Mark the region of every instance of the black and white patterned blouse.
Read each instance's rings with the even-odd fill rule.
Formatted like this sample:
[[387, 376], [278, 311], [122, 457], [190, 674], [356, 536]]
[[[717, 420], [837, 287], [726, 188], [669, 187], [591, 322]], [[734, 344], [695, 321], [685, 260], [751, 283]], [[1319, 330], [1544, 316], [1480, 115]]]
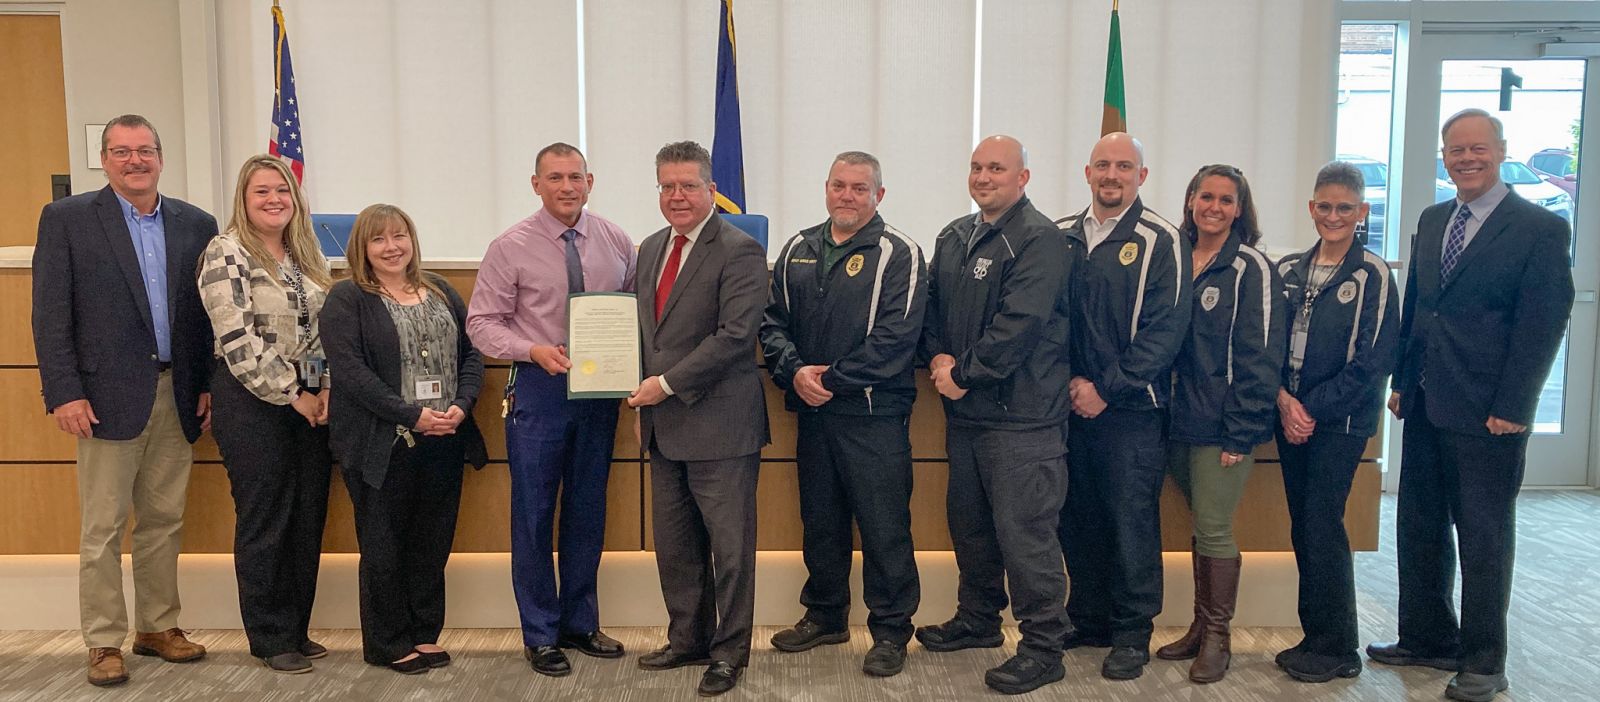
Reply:
[[299, 272], [291, 261], [270, 262], [270, 269], [249, 256], [233, 231], [214, 237], [204, 250], [197, 275], [202, 302], [211, 321], [215, 339], [215, 354], [224, 359], [232, 375], [255, 396], [274, 405], [288, 405], [299, 388], [299, 364], [309, 358], [324, 358], [317, 322], [327, 291]]
[[[402, 363], [401, 390], [406, 403], [443, 412], [447, 410], [456, 394], [457, 378], [458, 326], [448, 303], [438, 295], [428, 294], [422, 302], [411, 305], [403, 305], [386, 296], [382, 298], [398, 332]], [[430, 399], [420, 399], [419, 392], [425, 384], [440, 383], [426, 392]]]

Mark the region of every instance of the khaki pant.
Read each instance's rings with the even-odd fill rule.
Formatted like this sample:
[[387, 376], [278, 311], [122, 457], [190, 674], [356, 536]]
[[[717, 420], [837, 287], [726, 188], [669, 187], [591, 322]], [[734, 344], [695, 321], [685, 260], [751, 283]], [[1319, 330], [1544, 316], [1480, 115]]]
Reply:
[[192, 448], [183, 435], [175, 404], [170, 371], [160, 375], [151, 416], [143, 434], [133, 440], [117, 441], [90, 438], [78, 440], [78, 478], [81, 518], [80, 541], [80, 621], [85, 641], [88, 647], [120, 647], [128, 632], [120, 547], [131, 511], [135, 518], [132, 540], [133, 579], [135, 586], [135, 623], [139, 632], [157, 632], [176, 627], [181, 606], [177, 586], [177, 558], [180, 548], [182, 522], [192, 461]]

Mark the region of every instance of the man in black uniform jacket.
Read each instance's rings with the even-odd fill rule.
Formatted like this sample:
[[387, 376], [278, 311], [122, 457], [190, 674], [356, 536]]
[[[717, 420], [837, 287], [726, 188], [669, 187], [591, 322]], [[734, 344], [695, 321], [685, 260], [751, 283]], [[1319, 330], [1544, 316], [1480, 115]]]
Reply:
[[1075, 630], [1064, 646], [1112, 647], [1102, 666], [1102, 676], [1112, 679], [1137, 679], [1148, 661], [1153, 619], [1161, 611], [1163, 582], [1158, 501], [1164, 479], [1163, 409], [1170, 398], [1170, 370], [1187, 334], [1191, 311], [1191, 265], [1188, 242], [1168, 221], [1143, 206], [1137, 191], [1147, 175], [1141, 143], [1123, 132], [1105, 135], [1094, 147], [1084, 173], [1093, 193], [1092, 206], [1059, 222], [1081, 257], [1073, 283], [1074, 323], [1069, 496], [1060, 521], [1060, 538], [1071, 583], [1067, 611]]
[[810, 575], [799, 596], [807, 614], [794, 626], [771, 637], [779, 651], [796, 652], [849, 640], [852, 519], [859, 525], [863, 555], [863, 598], [869, 610], [868, 623], [874, 642], [862, 665], [865, 673], [883, 678], [901, 672], [921, 592], [912, 543], [909, 504], [913, 482], [908, 420], [916, 393], [912, 366], [922, 329], [927, 277], [920, 248], [907, 236], [885, 223], [876, 210], [884, 192], [879, 161], [865, 152], [849, 151], [836, 156], [824, 187], [829, 220], [798, 233], [783, 245], [772, 270], [770, 295], [759, 337], [770, 374], [785, 394], [785, 407], [798, 413], [797, 451], [804, 558]]
[[1059, 546], [1053, 535], [1067, 487], [1063, 429], [1068, 408], [1070, 302], [1066, 283], [1073, 258], [1067, 241], [1023, 194], [1029, 175], [1022, 145], [1008, 136], [983, 139], [972, 155], [968, 190], [981, 212], [957, 218], [939, 234], [931, 268], [923, 344], [933, 382], [942, 396], [947, 420], [946, 443], [949, 458], [948, 521], [960, 575], [957, 613], [943, 624], [918, 628], [915, 636], [930, 651], [1001, 646], [1000, 612], [1007, 604], [1006, 583], [1022, 636], [1017, 655], [985, 674], [989, 687], [1015, 695], [1064, 678], [1061, 643], [1068, 629], [1062, 603], [1065, 593]]

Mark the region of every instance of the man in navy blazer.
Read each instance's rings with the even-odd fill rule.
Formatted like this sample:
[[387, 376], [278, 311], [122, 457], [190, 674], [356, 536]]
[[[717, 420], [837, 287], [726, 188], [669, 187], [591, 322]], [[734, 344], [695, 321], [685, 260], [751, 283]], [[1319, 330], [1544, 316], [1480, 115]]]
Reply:
[[[1511, 192], [1498, 175], [1507, 148], [1500, 121], [1481, 109], [1466, 109], [1447, 119], [1442, 130], [1444, 163], [1458, 189], [1457, 199], [1429, 207], [1421, 215], [1408, 269], [1401, 328], [1402, 356], [1388, 407], [1405, 421], [1397, 525], [1399, 581], [1399, 641], [1368, 645], [1368, 655], [1379, 663], [1433, 667], [1456, 672], [1445, 690], [1451, 699], [1487, 702], [1505, 688], [1506, 628], [1515, 546], [1515, 502], [1523, 477], [1529, 426], [1533, 423], [1539, 396], [1566, 328], [1574, 294], [1569, 258], [1571, 229], [1563, 219]], [[1463, 587], [1459, 624], [1452, 604], [1458, 539]]]
[[163, 164], [159, 135], [145, 117], [124, 114], [105, 126], [100, 153], [109, 187], [51, 203], [42, 210], [33, 261], [33, 329], [45, 407], [62, 431], [76, 436], [80, 501], [80, 612], [83, 635], [90, 650], [89, 683], [113, 685], [129, 679], [120, 652], [129, 627], [122, 586], [120, 544], [131, 511], [134, 517], [135, 653], [180, 663], [204, 657], [205, 648], [187, 640], [177, 621], [180, 610], [176, 566], [194, 442], [210, 422], [207, 383], [214, 339], [196, 287], [196, 265], [204, 246], [218, 232], [214, 217], [185, 202], [160, 195], [157, 188]]

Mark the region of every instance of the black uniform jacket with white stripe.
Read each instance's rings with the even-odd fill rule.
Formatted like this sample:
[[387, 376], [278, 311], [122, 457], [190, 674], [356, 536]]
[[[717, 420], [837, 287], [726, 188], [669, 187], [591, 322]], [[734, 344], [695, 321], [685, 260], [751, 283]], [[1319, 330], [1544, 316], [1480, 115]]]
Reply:
[[943, 399], [947, 422], [953, 426], [989, 430], [1030, 430], [1063, 426], [1070, 409], [1070, 354], [1067, 346], [1070, 326], [1070, 276], [1074, 258], [1070, 243], [1025, 196], [992, 223], [980, 226], [977, 215], [963, 215], [945, 226], [939, 233], [930, 269], [929, 300], [921, 351], [924, 360], [945, 352], [957, 359], [951, 375], [956, 385], [969, 391], [959, 400]]
[[[829, 221], [797, 233], [783, 245], [772, 271], [768, 303], [759, 336], [768, 369], [778, 387], [784, 389], [787, 409], [861, 415], [909, 415], [916, 393], [913, 368], [926, 302], [926, 270], [921, 250], [908, 236], [889, 226], [877, 214], [848, 241], [839, 262], [824, 274], [822, 237], [832, 237]], [[829, 365], [821, 380], [834, 397], [817, 409], [805, 404], [792, 389], [796, 370], [805, 365]]]
[[1082, 225], [1089, 209], [1055, 222], [1077, 245], [1078, 263], [1073, 283], [1074, 309], [1072, 364], [1075, 374], [1087, 378], [1112, 409], [1153, 409], [1167, 406], [1172, 364], [1186, 337], [1191, 317], [1191, 264], [1188, 243], [1168, 221], [1147, 208], [1136, 198], [1104, 241], [1091, 251]]
[[1286, 256], [1277, 264], [1286, 295], [1287, 342], [1283, 370], [1284, 385], [1303, 405], [1316, 424], [1316, 432], [1328, 431], [1364, 437], [1375, 434], [1385, 399], [1384, 388], [1398, 361], [1400, 308], [1395, 278], [1384, 259], [1354, 242], [1330, 280], [1319, 285], [1310, 307], [1303, 365], [1297, 373], [1291, 369], [1288, 353], [1292, 347], [1296, 316], [1304, 313], [1308, 279], [1321, 242], [1305, 252]]
[[1276, 414], [1276, 397], [1281, 381], [1284, 328], [1282, 288], [1273, 264], [1262, 252], [1241, 242], [1237, 234], [1231, 232], [1216, 256], [1193, 280], [1194, 298], [1190, 331], [1174, 364], [1170, 435], [1173, 440], [1193, 445], [1220, 446], [1223, 451], [1248, 455], [1256, 446], [1272, 439]]

